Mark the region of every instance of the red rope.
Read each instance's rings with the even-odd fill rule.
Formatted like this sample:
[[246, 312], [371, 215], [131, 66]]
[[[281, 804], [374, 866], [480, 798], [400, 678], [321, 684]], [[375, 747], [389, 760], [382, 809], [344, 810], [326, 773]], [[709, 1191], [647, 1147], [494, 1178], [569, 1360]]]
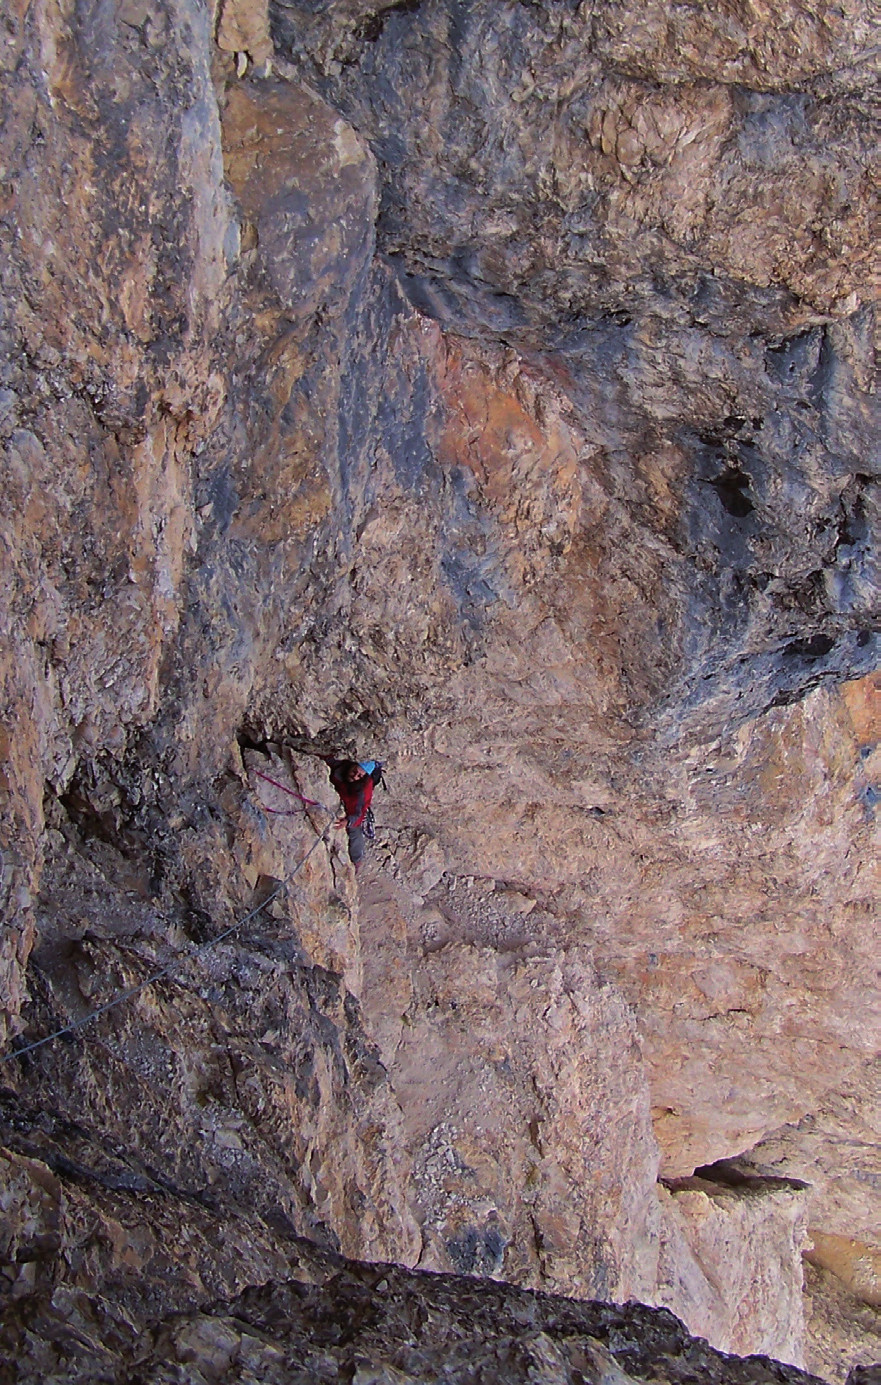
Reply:
[[[304, 804], [308, 806], [319, 808], [325, 806], [318, 802], [307, 798], [295, 791], [285, 786], [272, 778], [253, 768], [252, 772], [260, 778], [289, 795], [298, 799]], [[276, 810], [271, 808], [267, 808], [268, 812], [284, 813], [284, 810]]]

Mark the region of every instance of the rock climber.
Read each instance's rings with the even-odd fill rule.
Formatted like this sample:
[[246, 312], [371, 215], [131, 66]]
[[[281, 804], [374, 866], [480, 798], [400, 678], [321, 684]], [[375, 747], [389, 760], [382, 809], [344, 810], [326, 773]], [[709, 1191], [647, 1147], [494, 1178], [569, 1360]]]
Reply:
[[346, 813], [335, 823], [339, 827], [346, 826], [348, 839], [348, 854], [357, 872], [363, 858], [365, 847], [365, 836], [372, 836], [372, 814], [370, 809], [375, 783], [380, 781], [382, 768], [379, 762], [371, 760], [360, 762], [348, 759], [339, 759], [329, 756], [320, 756], [328, 766], [330, 781], [339, 796]]

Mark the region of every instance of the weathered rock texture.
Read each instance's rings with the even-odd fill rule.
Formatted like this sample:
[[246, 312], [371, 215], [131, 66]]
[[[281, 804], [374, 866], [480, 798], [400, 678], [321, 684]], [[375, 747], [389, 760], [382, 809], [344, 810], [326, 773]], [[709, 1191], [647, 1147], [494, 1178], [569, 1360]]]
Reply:
[[[256, 1378], [294, 1379], [283, 1353], [304, 1351], [289, 1281], [293, 1236], [352, 1257], [503, 1279], [571, 1295], [663, 1303], [724, 1349], [804, 1359], [801, 1249], [812, 1257], [813, 1360], [833, 1379], [868, 1361], [866, 1315], [877, 1300], [877, 1056], [878, 480], [873, 386], [871, 32], [867, 6], [703, 7], [468, 0], [309, 4], [22, 0], [6, 14], [0, 69], [2, 703], [4, 1257], [19, 1378], [86, 1378], [91, 1369], [197, 1380], [236, 1364]], [[571, 1307], [620, 1361], [561, 1345], [547, 1324], [466, 1342], [473, 1379], [623, 1380], [650, 1350], [653, 1318]], [[357, 750], [389, 762], [378, 847], [357, 883], [331, 824], [320, 750]], [[305, 1378], [407, 1379], [436, 1368], [379, 1347], [355, 1335], [313, 1339]], [[306, 1317], [346, 1316], [347, 1296], [317, 1269]], [[133, 987], [128, 1002], [19, 1060], [10, 1048], [81, 1020]], [[733, 1364], [703, 1379], [764, 1380], [770, 1367]], [[601, 1324], [615, 1321], [644, 1342], [619, 1351]], [[416, 1303], [448, 1283], [399, 1277]], [[458, 1285], [495, 1306], [539, 1301]]]
[[[421, 1265], [469, 1273], [502, 1271], [520, 1283], [544, 1284], [586, 1297], [611, 1297], [619, 1301], [652, 1294], [657, 1279], [657, 1149], [651, 1132], [650, 1102], [632, 1019], [615, 988], [602, 985], [587, 954], [578, 949], [544, 949], [526, 941], [522, 917], [499, 948], [486, 938], [465, 942], [432, 935], [439, 910], [407, 908], [407, 900], [384, 879], [366, 887], [362, 900], [362, 941], [369, 960], [365, 974], [365, 1015], [382, 1043], [383, 1059], [402, 1105], [424, 1243]], [[494, 894], [473, 897], [473, 889], [448, 891], [446, 909], [457, 902], [472, 926], [494, 916], [503, 925], [505, 900], [493, 909]]]
[[799, 1189], [788, 1183], [757, 1180], [734, 1186], [692, 1177], [671, 1183], [661, 1204], [664, 1215], [656, 1300], [670, 1304], [688, 1321], [692, 1331], [730, 1352], [741, 1353], [765, 1349], [784, 1360], [799, 1359], [803, 1349], [800, 1258], [804, 1237], [804, 1208]]
[[[136, 1254], [114, 1264], [113, 1249], [127, 1242], [123, 1197], [116, 1192], [102, 1193], [108, 1217], [96, 1225], [94, 1212], [80, 1231], [99, 1242], [88, 1269], [117, 1281], [99, 1303], [71, 1284], [53, 1294], [37, 1291], [6, 1314], [0, 1338], [21, 1382], [47, 1379], [126, 1381], [173, 1382], [195, 1385], [225, 1377], [289, 1385], [350, 1380], [386, 1385], [414, 1382], [544, 1382], [548, 1385], [623, 1385], [644, 1379], [679, 1385], [698, 1379], [712, 1385], [817, 1385], [817, 1378], [757, 1356], [744, 1360], [723, 1356], [685, 1334], [671, 1314], [634, 1305], [583, 1304], [465, 1278], [418, 1275], [393, 1266], [354, 1264], [289, 1236], [259, 1267], [276, 1275], [236, 1294], [233, 1286], [212, 1284], [212, 1299], [199, 1310], [182, 1298], [170, 1308], [155, 1295], [148, 1299], [132, 1271], [153, 1252], [160, 1270], [175, 1269], [142, 1234]], [[37, 1227], [51, 1243], [80, 1210], [43, 1165], [21, 1159], [13, 1171], [13, 1187], [29, 1193], [24, 1241], [33, 1254]], [[210, 1237], [235, 1238], [236, 1223], [205, 1209], [188, 1209], [183, 1220], [203, 1266], [217, 1259]]]

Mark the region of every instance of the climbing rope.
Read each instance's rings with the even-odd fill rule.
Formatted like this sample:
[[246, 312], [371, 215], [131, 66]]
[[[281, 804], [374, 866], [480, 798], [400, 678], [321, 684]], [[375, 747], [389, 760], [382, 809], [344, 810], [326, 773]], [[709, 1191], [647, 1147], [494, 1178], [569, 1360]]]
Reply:
[[[318, 808], [326, 812], [332, 812], [326, 806], [315, 800], [310, 799], [282, 784], [273, 778], [253, 768], [251, 772], [257, 777], [267, 782], [288, 795], [298, 800], [307, 807]], [[305, 812], [305, 808], [298, 810], [283, 810], [272, 808], [264, 804], [260, 804], [264, 811], [278, 815], [293, 816]]]
[[[332, 823], [328, 823], [307, 852], [294, 869], [260, 904], [216, 937], [197, 947], [194, 952], [185, 957], [178, 957], [136, 985], [123, 992], [80, 1019], [39, 1040], [0, 1055], [0, 1063], [21, 1057], [65, 1035], [74, 1033], [108, 1011], [122, 1004], [146, 988], [168, 975], [177, 967], [206, 953], [247, 923], [268, 906], [294, 878], [322, 841], [326, 839]], [[324, 811], [330, 811], [323, 805], [315, 803], [314, 807], [324, 807]], [[296, 797], [303, 797], [285, 789]], [[312, 801], [303, 799], [306, 804]]]

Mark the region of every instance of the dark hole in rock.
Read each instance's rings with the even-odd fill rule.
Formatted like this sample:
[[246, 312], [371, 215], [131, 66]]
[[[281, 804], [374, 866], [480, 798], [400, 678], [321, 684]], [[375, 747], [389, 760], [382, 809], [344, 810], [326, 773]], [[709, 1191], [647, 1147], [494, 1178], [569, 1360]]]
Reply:
[[750, 478], [743, 473], [733, 468], [727, 468], [720, 476], [708, 482], [716, 491], [723, 508], [734, 517], [743, 518], [754, 510], [754, 505], [745, 493], [750, 483]]
[[784, 654], [790, 656], [798, 656], [810, 659], [814, 659], [826, 656], [834, 646], [835, 640], [826, 634], [818, 634], [811, 637], [796, 640], [789, 643], [784, 650]]
[[408, 14], [415, 13], [420, 7], [422, 0], [398, 0], [398, 3], [392, 4], [365, 19], [355, 30], [355, 38], [366, 42], [375, 43], [381, 36], [390, 17], [394, 12]]

